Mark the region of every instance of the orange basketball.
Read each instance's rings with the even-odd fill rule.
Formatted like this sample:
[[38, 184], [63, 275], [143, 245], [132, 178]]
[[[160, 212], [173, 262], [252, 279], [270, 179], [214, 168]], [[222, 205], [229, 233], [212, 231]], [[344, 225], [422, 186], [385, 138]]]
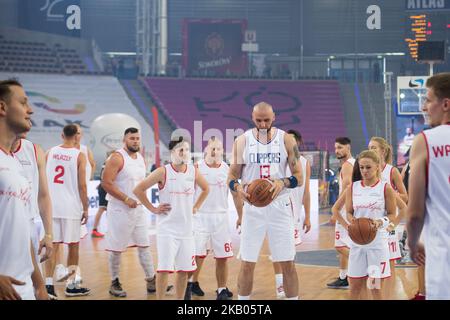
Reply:
[[360, 245], [365, 245], [371, 243], [375, 238], [377, 233], [377, 229], [374, 223], [371, 219], [367, 218], [356, 218], [353, 222], [348, 229], [348, 233], [352, 241]]
[[272, 202], [272, 193], [268, 191], [271, 189], [273, 185], [271, 181], [267, 179], [258, 179], [251, 182], [248, 186], [246, 191], [249, 195], [249, 202], [253, 205], [257, 207], [264, 207]]

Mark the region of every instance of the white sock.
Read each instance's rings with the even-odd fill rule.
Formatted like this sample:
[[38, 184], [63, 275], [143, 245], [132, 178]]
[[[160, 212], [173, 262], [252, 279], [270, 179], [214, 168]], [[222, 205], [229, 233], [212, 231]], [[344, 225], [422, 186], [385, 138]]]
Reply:
[[342, 281], [343, 280], [347, 277], [347, 269], [340, 269], [339, 273], [339, 277]]
[[217, 289], [218, 294], [220, 294], [222, 291], [223, 290], [227, 289], [225, 287], [221, 287]]
[[148, 279], [153, 279], [155, 275], [155, 273], [153, 261], [149, 248], [144, 248], [138, 247], [138, 254], [140, 263], [144, 271], [147, 280]]
[[188, 282], [193, 282], [193, 274], [192, 276], [188, 278]]
[[111, 275], [111, 279], [114, 280], [118, 278], [119, 278], [120, 263], [121, 257], [121, 253], [119, 252], [110, 252], [109, 257], [109, 270]]
[[281, 286], [283, 286], [283, 274], [275, 274], [276, 286], [277, 288]]
[[296, 297], [289, 297], [291, 298], [286, 297], [285, 300], [298, 300], [298, 296], [294, 296]]
[[244, 296], [238, 295], [238, 300], [250, 300], [250, 295], [246, 296]]
[[46, 280], [46, 285], [53, 285], [53, 278], [51, 277], [47, 277]]

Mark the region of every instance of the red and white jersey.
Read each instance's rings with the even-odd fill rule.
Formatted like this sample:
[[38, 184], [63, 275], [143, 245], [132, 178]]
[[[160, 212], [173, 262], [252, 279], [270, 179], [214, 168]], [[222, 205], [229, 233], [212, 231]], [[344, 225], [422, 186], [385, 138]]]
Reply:
[[[450, 237], [450, 124], [445, 124], [423, 132], [427, 148], [427, 185], [426, 202], [425, 223], [424, 227], [426, 252], [427, 262], [429, 257], [432, 264], [434, 259], [446, 261], [446, 270], [440, 268], [439, 272], [450, 271], [449, 262], [450, 253], [449, 249]], [[446, 287], [447, 293], [450, 288]]]
[[[381, 219], [386, 216], [385, 193], [385, 189], [388, 184], [379, 180], [374, 186], [368, 186], [364, 185], [363, 181], [357, 181], [352, 184], [352, 190], [353, 216], [356, 218], [362, 218], [362, 217], [374, 219]], [[373, 242], [366, 246], [374, 247], [377, 246], [387, 246], [385, 229], [380, 228], [377, 233], [377, 236]]]
[[12, 277], [27, 284], [23, 286], [18, 286], [14, 285], [14, 289], [25, 299], [29, 296], [30, 286], [33, 293], [32, 288], [31, 275], [34, 269], [31, 258], [30, 245], [31, 241], [30, 218], [30, 214], [32, 198], [32, 187], [29, 182], [23, 175], [23, 170], [17, 159], [11, 154], [7, 153], [0, 149], [0, 253], [0, 274]]
[[[304, 183], [302, 185], [290, 190], [290, 197], [294, 214], [294, 217], [298, 220], [299, 217], [302, 212], [304, 192], [305, 192], [306, 174], [306, 169], [308, 161], [305, 157], [301, 156], [300, 157], [300, 163], [301, 161], [303, 179]], [[286, 170], [286, 172], [287, 176], [291, 176], [292, 174], [290, 170], [289, 165]]]
[[31, 207], [31, 218], [38, 218], [39, 216], [38, 196], [39, 186], [39, 173], [38, 169], [37, 160], [36, 148], [34, 144], [30, 141], [25, 139], [20, 139], [18, 148], [14, 152], [15, 157], [17, 158], [22, 165], [25, 175], [31, 184], [33, 188], [32, 192]]
[[[130, 156], [126, 150], [122, 148], [115, 152], [118, 153], [122, 156], [123, 160], [123, 166], [120, 170], [116, 176], [114, 183], [120, 191], [130, 197], [134, 197], [133, 189], [145, 178], [146, 172], [146, 167], [144, 159], [140, 153], [135, 153], [137, 157], [134, 159]], [[117, 199], [107, 193], [106, 199], [110, 201], [116, 205], [128, 208], [128, 207], [122, 200], [124, 199]]]
[[[222, 213], [226, 214], [228, 211], [228, 201], [229, 189], [227, 183], [227, 178], [229, 167], [225, 162], [222, 162], [218, 168], [211, 167], [203, 160], [198, 163], [198, 168], [199, 172], [205, 179], [208, 183], [209, 187], [209, 193], [206, 199], [199, 210], [197, 214], [204, 213]], [[195, 199], [198, 198], [202, 190], [197, 187]]]
[[394, 168], [393, 166], [389, 164], [385, 164], [381, 174], [381, 180], [391, 185], [391, 187], [395, 189], [393, 182], [393, 172]]
[[87, 185], [91, 179], [92, 169], [92, 168], [91, 164], [89, 160], [88, 149], [86, 145], [80, 145], [80, 151], [85, 155], [86, 159], [86, 179]]
[[196, 168], [191, 164], [187, 164], [185, 172], [177, 172], [171, 164], [165, 165], [165, 184], [159, 191], [159, 203], [169, 203], [172, 209], [167, 214], [157, 215], [157, 236], [167, 235], [179, 238], [189, 238], [193, 237], [193, 210], [195, 190], [195, 182]]
[[55, 146], [48, 151], [46, 169], [49, 191], [52, 201], [52, 208], [53, 218], [77, 219], [81, 219], [82, 211], [82, 203], [79, 195], [78, 182], [78, 157], [80, 153], [80, 150], [76, 148], [70, 148], [59, 146]]
[[[249, 130], [244, 133], [245, 139], [245, 147], [243, 155], [242, 183], [249, 183], [254, 180], [262, 178], [273, 179], [278, 179], [286, 177], [286, 169], [288, 165], [287, 160], [288, 156], [284, 141], [285, 132], [281, 129], [275, 128], [275, 133], [271, 140], [267, 143], [262, 143], [256, 139], [254, 130]], [[289, 194], [289, 190], [285, 188], [278, 195]]]

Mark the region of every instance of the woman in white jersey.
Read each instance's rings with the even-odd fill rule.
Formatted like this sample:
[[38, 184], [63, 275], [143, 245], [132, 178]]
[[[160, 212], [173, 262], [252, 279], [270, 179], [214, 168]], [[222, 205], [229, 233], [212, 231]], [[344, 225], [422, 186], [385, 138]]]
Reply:
[[391, 277], [386, 280], [385, 291], [385, 298], [391, 298], [391, 296], [395, 291], [394, 289], [396, 280], [395, 273], [395, 261], [401, 258], [399, 239], [399, 234], [400, 232], [397, 227], [406, 214], [407, 192], [399, 171], [396, 167], [392, 166], [392, 146], [388, 144], [384, 138], [380, 137], [372, 137], [367, 148], [376, 152], [380, 158], [381, 174], [381, 180], [384, 182], [389, 183], [396, 192], [396, 204], [399, 210], [396, 216], [387, 228], [388, 243], [390, 258]]
[[[364, 245], [359, 245], [352, 242], [350, 250], [348, 275], [350, 287], [350, 295], [351, 299], [361, 299], [360, 294], [367, 282], [368, 288], [371, 292], [374, 299], [379, 300], [383, 299], [382, 288], [384, 279], [390, 276], [389, 255], [387, 243], [387, 239], [385, 235], [385, 229], [389, 224], [391, 219], [395, 218], [395, 195], [393, 190], [388, 183], [381, 181], [380, 166], [380, 160], [377, 154], [373, 151], [365, 150], [358, 156], [358, 160], [354, 167], [353, 182], [346, 192], [346, 210], [348, 219], [350, 223], [356, 218], [360, 218], [364, 217], [372, 219], [378, 230], [375, 238], [371, 243]], [[345, 226], [348, 231], [348, 224]]]
[[[191, 162], [189, 142], [180, 137], [177, 141], [171, 141], [168, 146], [171, 153], [171, 163], [154, 171], [134, 188], [134, 192], [137, 197], [146, 208], [157, 215], [157, 234], [158, 276], [156, 280], [156, 291], [157, 299], [163, 299], [168, 280], [168, 273], [177, 272], [176, 285], [176, 298], [180, 300], [184, 297], [187, 285], [188, 273], [196, 270], [195, 249], [192, 215], [197, 212], [207, 197], [209, 190], [208, 184]], [[158, 184], [160, 205], [156, 208], [150, 203], [145, 192], [154, 184]], [[194, 193], [197, 185], [203, 190], [194, 205]]]

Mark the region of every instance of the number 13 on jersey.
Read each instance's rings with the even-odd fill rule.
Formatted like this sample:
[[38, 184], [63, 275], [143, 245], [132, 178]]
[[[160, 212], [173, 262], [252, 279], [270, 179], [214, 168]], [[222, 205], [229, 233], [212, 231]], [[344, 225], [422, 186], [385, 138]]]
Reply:
[[260, 168], [260, 178], [263, 179], [269, 179], [270, 177], [270, 165], [261, 165]]

